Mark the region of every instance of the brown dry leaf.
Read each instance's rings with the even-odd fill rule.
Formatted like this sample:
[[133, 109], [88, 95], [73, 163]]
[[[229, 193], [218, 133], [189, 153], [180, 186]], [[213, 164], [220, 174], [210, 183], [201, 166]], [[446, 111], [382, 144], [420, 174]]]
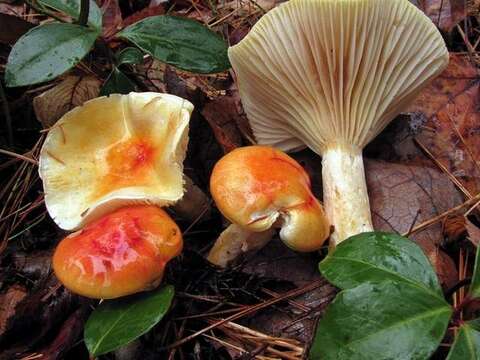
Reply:
[[468, 237], [467, 237], [475, 247], [478, 247], [480, 243], [480, 228], [479, 228], [466, 218], [465, 225], [467, 231]]
[[466, 220], [465, 216], [461, 215], [451, 216], [446, 218], [443, 223], [443, 228], [445, 236], [451, 241], [457, 241], [461, 239], [467, 232], [466, 227]]
[[15, 315], [15, 311], [16, 305], [26, 297], [27, 293], [26, 289], [20, 285], [12, 285], [5, 293], [0, 296], [0, 337], [5, 332], [7, 323], [10, 318]]
[[158, 5], [151, 7], [147, 7], [129, 16], [125, 19], [124, 19], [122, 24], [122, 28], [124, 28], [143, 19], [147, 17], [159, 15], [163, 15], [165, 12], [164, 6], [162, 5]]
[[101, 9], [103, 14], [102, 21], [102, 25], [103, 29], [102, 34], [106, 39], [112, 36], [121, 29], [122, 23], [123, 22], [121, 10], [118, 3], [118, 0], [101, 0]]
[[[438, 170], [434, 168], [388, 163], [382, 161], [366, 160], [365, 164], [374, 228], [378, 230], [401, 233], [408, 232], [412, 227], [432, 218], [463, 202], [461, 196], [447, 176]], [[436, 269], [443, 287], [447, 288], [455, 283], [458, 279], [457, 270], [451, 258], [439, 248], [443, 241], [442, 224], [438, 223], [409, 237], [420, 245]]]
[[467, 17], [467, 3], [472, 3], [476, 0], [410, 0], [428, 16], [429, 16], [435, 25], [445, 32], [450, 32], [454, 26]]
[[55, 124], [55, 122], [67, 112], [73, 108], [81, 105], [85, 102], [98, 96], [102, 82], [93, 76], [68, 76], [68, 77], [56, 86], [35, 97], [33, 101], [33, 105], [37, 118], [42, 124], [44, 128], [48, 128]]
[[424, 90], [410, 108], [411, 111], [425, 118], [426, 122], [421, 131], [416, 138], [429, 152], [455, 176], [472, 195], [480, 192], [480, 78], [479, 71], [467, 56], [451, 54], [450, 63], [447, 69]]
[[225, 153], [229, 152], [237, 147], [242, 146], [242, 137], [237, 124], [243, 120], [237, 112], [235, 101], [232, 97], [220, 97], [205, 104], [205, 105], [201, 113], [208, 122], [214, 133], [216, 140], [222, 147]]

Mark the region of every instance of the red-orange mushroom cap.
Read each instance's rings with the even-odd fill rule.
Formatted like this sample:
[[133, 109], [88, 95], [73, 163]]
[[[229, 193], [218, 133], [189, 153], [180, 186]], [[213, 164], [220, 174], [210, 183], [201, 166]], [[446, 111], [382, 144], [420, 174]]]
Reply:
[[155, 206], [147, 205], [136, 205], [119, 209], [91, 223], [81, 230], [68, 236], [60, 242], [53, 256], [53, 268], [58, 279], [71, 291], [90, 298], [116, 298], [156, 287], [161, 281], [167, 261], [180, 254], [183, 246], [181, 231], [176, 224], [165, 211]]
[[[305, 252], [319, 249], [330, 234], [330, 227], [322, 206], [312, 193], [309, 176], [301, 166], [292, 158], [280, 151], [268, 146], [249, 146], [236, 149], [226, 155], [215, 165], [210, 181], [210, 189], [215, 203], [224, 216], [233, 223], [247, 230], [254, 232], [261, 232], [269, 229], [273, 226], [280, 227], [280, 238], [293, 250]], [[213, 258], [212, 253], [208, 256]]]

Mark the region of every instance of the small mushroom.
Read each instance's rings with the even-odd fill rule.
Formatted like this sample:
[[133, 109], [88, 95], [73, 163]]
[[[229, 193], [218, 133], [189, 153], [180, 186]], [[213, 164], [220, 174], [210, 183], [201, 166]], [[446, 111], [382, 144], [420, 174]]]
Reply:
[[181, 252], [183, 244], [182, 236], [180, 230], [173, 220], [161, 209], [155, 206], [143, 205], [133, 205], [116, 210], [91, 223], [81, 230], [66, 237], [59, 244], [53, 256], [53, 268], [58, 279], [71, 291], [90, 298], [116, 298], [156, 287], [162, 279], [166, 263]]
[[131, 93], [127, 95], [112, 95], [91, 100], [67, 113], [59, 120], [49, 132], [40, 153], [39, 172], [44, 184], [46, 208], [59, 227], [66, 230], [78, 229], [90, 222], [121, 207], [133, 204], [144, 203], [166, 206], [177, 202], [184, 195], [183, 165], [188, 139], [188, 124], [193, 107], [190, 102], [174, 95], [155, 93]]
[[429, 18], [407, 0], [292, 0], [280, 5], [261, 18], [242, 41], [229, 49], [229, 57], [237, 78], [242, 102], [258, 143], [290, 151], [308, 147], [322, 156], [322, 171], [326, 214], [335, 228], [331, 240], [334, 245], [354, 234], [373, 230], [361, 150], [398, 114], [411, 102], [423, 87], [448, 65], [448, 52], [441, 35]]
[[217, 207], [228, 220], [234, 224], [222, 234], [208, 256], [209, 261], [223, 267], [246, 249], [258, 248], [266, 244], [273, 234], [271, 228], [280, 228], [280, 237], [286, 245], [296, 251], [307, 252], [319, 249], [330, 234], [330, 227], [321, 204], [311, 192], [310, 180], [304, 169], [293, 159], [279, 150], [266, 146], [249, 146], [233, 150], [218, 161], [213, 170], [210, 181], [210, 190]]

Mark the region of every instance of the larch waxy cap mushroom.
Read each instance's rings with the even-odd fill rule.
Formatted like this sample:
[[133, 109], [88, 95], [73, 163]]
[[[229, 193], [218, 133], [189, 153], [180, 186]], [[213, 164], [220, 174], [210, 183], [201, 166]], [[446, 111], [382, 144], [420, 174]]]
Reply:
[[410, 103], [424, 86], [448, 65], [448, 52], [441, 35], [429, 18], [407, 0], [292, 0], [279, 6], [262, 17], [242, 41], [229, 49], [229, 57], [237, 78], [241, 99], [258, 143], [276, 147], [286, 151], [294, 151], [307, 146], [322, 157], [322, 168], [324, 200], [327, 215], [334, 226], [331, 243], [334, 245], [354, 234], [373, 230], [361, 150], [397, 115]]
[[266, 146], [248, 146], [233, 150], [218, 161], [213, 170], [210, 180], [210, 190], [217, 207], [227, 219], [233, 223], [219, 238], [209, 254], [208, 260], [216, 265], [225, 266], [237, 256], [243, 252], [242, 247], [257, 249], [267, 243], [273, 235], [273, 228], [280, 228], [280, 237], [285, 244], [294, 250], [304, 252], [318, 250], [330, 234], [330, 227], [322, 206], [312, 193], [309, 176], [295, 160], [278, 149]]
[[154, 288], [161, 282], [166, 264], [174, 257], [180, 254], [183, 246], [182, 236], [179, 228], [166, 212], [156, 206], [146, 205], [133, 205], [116, 210], [91, 223], [81, 230], [68, 236], [60, 242], [55, 251], [53, 258], [53, 268], [58, 279], [71, 291], [84, 296], [94, 298], [115, 298]]
[[184, 192], [183, 165], [188, 139], [188, 125], [193, 106], [189, 101], [173, 95], [156, 93], [131, 93], [127, 95], [113, 95], [92, 100], [64, 115], [49, 132], [40, 154], [39, 172], [44, 184], [46, 206], [50, 215], [61, 228], [67, 230], [79, 229], [84, 225], [116, 209], [129, 204], [146, 203], [162, 206], [172, 204], [181, 198]]

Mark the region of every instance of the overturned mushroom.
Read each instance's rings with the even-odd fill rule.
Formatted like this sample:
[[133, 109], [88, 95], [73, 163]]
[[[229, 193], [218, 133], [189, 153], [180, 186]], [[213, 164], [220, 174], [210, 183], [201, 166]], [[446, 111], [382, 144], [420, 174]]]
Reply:
[[173, 220], [161, 209], [154, 206], [142, 205], [134, 205], [119, 209], [91, 223], [81, 230], [68, 236], [60, 242], [53, 256], [53, 268], [58, 279], [70, 290], [84, 296], [94, 298], [114, 298], [154, 288], [159, 284], [163, 276], [166, 263], [181, 252], [183, 244], [182, 237], [180, 230]]
[[372, 230], [372, 225], [361, 150], [418, 94], [423, 87], [448, 65], [448, 53], [441, 35], [429, 18], [407, 0], [292, 0], [277, 7], [262, 18], [242, 41], [229, 49], [229, 57], [236, 73], [242, 102], [258, 142], [288, 151], [294, 151], [306, 146], [322, 156], [322, 171], [326, 212], [334, 227], [332, 242], [336, 244], [354, 234]]
[[272, 228], [280, 228], [280, 237], [286, 245], [294, 250], [304, 252], [318, 250], [329, 236], [330, 228], [321, 205], [311, 192], [309, 177], [302, 167], [293, 159], [279, 150], [265, 146], [250, 146], [236, 149], [224, 156], [215, 166], [210, 179], [210, 189], [215, 203], [224, 216], [233, 223], [220, 237], [210, 252], [208, 258], [210, 262], [220, 266], [224, 266], [246, 250], [256, 249], [266, 244], [273, 234]]
[[64, 115], [49, 132], [41, 151], [40, 157], [39, 172], [44, 184], [46, 206], [51, 216], [60, 227], [67, 230], [77, 229], [99, 217], [123, 206], [140, 203], [146, 203], [164, 206], [178, 201], [184, 194], [183, 165], [188, 139], [188, 123], [193, 106], [190, 102], [173, 95], [154, 93], [131, 93], [127, 95], [116, 95], [94, 99]]

